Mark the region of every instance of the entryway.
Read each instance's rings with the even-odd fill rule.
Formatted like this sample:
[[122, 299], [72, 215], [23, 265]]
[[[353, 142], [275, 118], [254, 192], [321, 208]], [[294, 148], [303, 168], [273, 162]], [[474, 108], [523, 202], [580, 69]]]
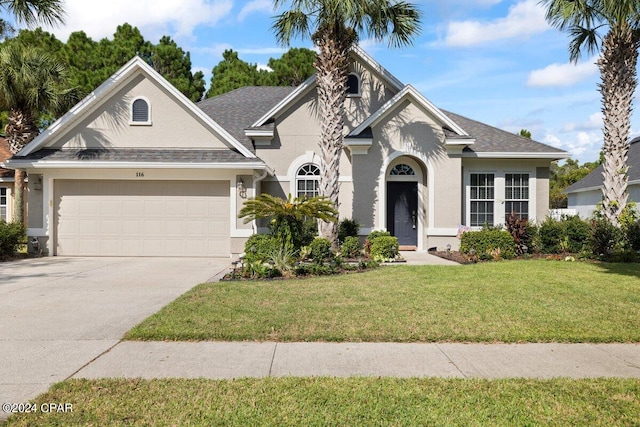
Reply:
[[416, 247], [418, 243], [418, 182], [392, 182], [387, 182], [387, 229], [392, 235], [397, 237], [399, 245], [404, 247], [411, 246]]

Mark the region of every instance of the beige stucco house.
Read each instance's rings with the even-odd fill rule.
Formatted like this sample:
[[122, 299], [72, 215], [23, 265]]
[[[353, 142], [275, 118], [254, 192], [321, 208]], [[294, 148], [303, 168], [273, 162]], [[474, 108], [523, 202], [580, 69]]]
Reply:
[[[258, 223], [244, 223], [236, 217], [246, 199], [264, 192], [281, 196], [315, 195], [322, 165], [318, 156], [319, 124], [316, 112], [316, 83], [313, 77], [297, 88], [245, 87], [194, 105], [143, 61], [136, 57], [8, 162], [6, 166], [27, 168], [29, 175], [29, 236], [37, 236], [50, 255], [227, 256], [242, 252], [247, 236], [260, 231]], [[346, 109], [345, 143], [340, 166], [340, 217], [357, 219], [363, 236], [375, 229], [386, 229], [399, 238], [401, 245], [423, 250], [449, 244], [456, 248], [458, 228], [504, 223], [506, 213], [513, 210], [532, 220], [544, 219], [548, 211], [548, 182], [550, 161], [566, 157], [565, 152], [440, 109], [410, 85], [404, 85], [363, 51], [355, 48]]]
[[[0, 220], [3, 220], [7, 222], [11, 222], [13, 217], [13, 198], [14, 180], [14, 171], [6, 168], [0, 167]], [[7, 140], [1, 137], [0, 138], [0, 164], [12, 157]]]

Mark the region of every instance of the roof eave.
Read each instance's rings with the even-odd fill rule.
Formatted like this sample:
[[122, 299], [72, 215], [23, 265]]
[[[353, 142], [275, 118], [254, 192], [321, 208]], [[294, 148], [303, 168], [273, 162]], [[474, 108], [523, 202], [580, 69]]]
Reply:
[[180, 163], [172, 162], [129, 162], [107, 161], [57, 161], [35, 160], [13, 160], [6, 162], [4, 167], [11, 169], [23, 169], [27, 168], [42, 169], [121, 169], [137, 168], [154, 169], [246, 169], [269, 170], [270, 168], [264, 163], [260, 161], [242, 162], [184, 162]]
[[569, 158], [571, 154], [564, 152], [560, 153], [554, 152], [463, 152], [463, 157], [468, 158], [483, 158], [506, 159], [540, 159], [559, 160]]

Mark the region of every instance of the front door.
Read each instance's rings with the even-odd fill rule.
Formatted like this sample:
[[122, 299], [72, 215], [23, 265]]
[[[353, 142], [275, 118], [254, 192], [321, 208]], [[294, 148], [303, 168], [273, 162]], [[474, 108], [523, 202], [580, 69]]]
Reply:
[[387, 184], [387, 229], [392, 235], [397, 237], [398, 241], [401, 246], [417, 246], [418, 238], [418, 191], [417, 182], [397, 182], [389, 181]]

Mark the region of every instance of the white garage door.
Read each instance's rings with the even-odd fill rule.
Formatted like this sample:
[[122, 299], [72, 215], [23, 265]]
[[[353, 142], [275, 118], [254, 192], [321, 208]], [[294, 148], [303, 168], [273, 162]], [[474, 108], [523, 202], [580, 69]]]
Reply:
[[56, 180], [54, 184], [55, 190], [55, 209], [56, 255], [137, 256], [230, 256], [229, 217], [229, 181], [122, 181]]

